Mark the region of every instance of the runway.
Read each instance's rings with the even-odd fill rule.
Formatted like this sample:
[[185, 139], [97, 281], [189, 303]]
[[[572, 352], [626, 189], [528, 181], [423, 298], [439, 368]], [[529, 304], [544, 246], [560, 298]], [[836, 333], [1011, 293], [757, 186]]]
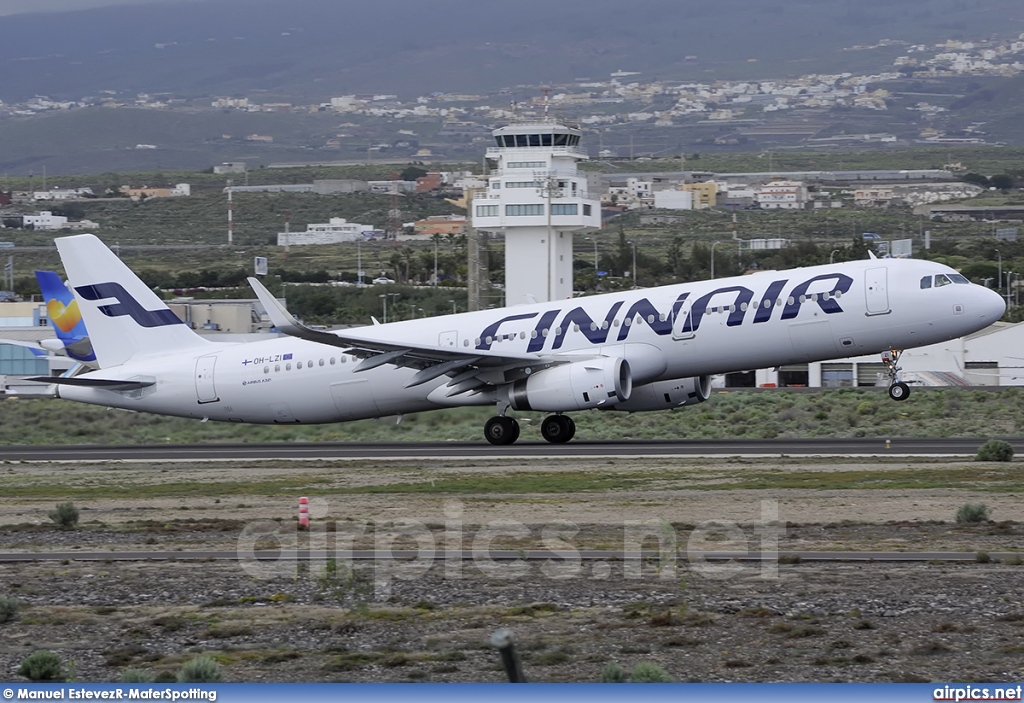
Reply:
[[[945, 438], [925, 439], [903, 438], [851, 438], [847, 439], [791, 439], [769, 440], [743, 439], [717, 440], [687, 440], [575, 441], [561, 446], [542, 442], [523, 442], [510, 446], [496, 446], [483, 442], [339, 443], [276, 443], [176, 445], [67, 445], [9, 446], [0, 448], [0, 461], [73, 461], [276, 460], [425, 459], [519, 457], [578, 458], [583, 457], [612, 458], [692, 456], [973, 456], [986, 440], [977, 438]], [[1018, 454], [1024, 451], [1024, 438], [1007, 438]]]
[[[328, 559], [339, 559], [360, 562], [411, 562], [423, 560], [439, 563], [450, 560], [473, 561], [540, 561], [571, 562], [577, 560], [587, 562], [610, 562], [661, 561], [662, 555], [654, 551], [630, 552], [619, 550], [578, 550], [560, 551], [538, 550], [468, 550], [454, 551], [432, 550], [391, 550], [387, 551], [365, 550], [342, 551], [297, 549], [251, 551], [227, 550], [208, 550], [72, 551], [16, 552], [0, 553], [0, 563], [20, 563], [42, 561], [269, 561], [322, 561]], [[742, 562], [778, 562], [782, 564], [811, 562], [979, 562], [978, 553], [958, 551], [927, 552], [837, 551], [784, 551], [775, 552], [701, 551], [678, 552], [675, 559], [692, 563], [733, 561]], [[987, 557], [992, 561], [1020, 557], [1017, 552], [990, 552]]]

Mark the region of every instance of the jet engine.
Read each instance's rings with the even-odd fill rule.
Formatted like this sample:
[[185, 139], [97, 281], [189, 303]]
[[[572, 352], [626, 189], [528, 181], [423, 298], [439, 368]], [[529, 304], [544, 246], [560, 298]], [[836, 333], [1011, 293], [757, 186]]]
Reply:
[[507, 387], [507, 400], [514, 410], [531, 410], [557, 412], [605, 407], [620, 403], [630, 398], [632, 387], [632, 378], [628, 362], [619, 357], [599, 357], [554, 366], [532, 373], [527, 377], [514, 382]]
[[711, 384], [710, 376], [693, 377], [654, 382], [635, 387], [628, 400], [616, 404], [607, 409], [634, 412], [653, 411], [698, 404], [706, 400], [710, 396]]

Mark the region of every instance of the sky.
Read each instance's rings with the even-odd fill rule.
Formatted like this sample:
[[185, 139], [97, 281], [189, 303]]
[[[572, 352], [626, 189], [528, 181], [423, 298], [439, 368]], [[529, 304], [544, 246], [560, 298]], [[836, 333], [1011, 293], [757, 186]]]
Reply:
[[169, 0], [0, 0], [0, 16], [18, 14], [30, 12], [44, 12], [78, 10], [90, 9], [97, 7], [117, 5], [135, 5]]

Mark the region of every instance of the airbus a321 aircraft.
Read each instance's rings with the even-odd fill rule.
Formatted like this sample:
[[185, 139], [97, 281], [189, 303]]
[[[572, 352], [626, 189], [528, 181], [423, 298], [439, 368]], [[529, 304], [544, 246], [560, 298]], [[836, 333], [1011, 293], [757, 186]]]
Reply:
[[540, 429], [545, 440], [558, 444], [572, 439], [576, 426], [565, 412], [581, 410], [655, 411], [700, 403], [709, 396], [711, 374], [878, 353], [890, 359], [890, 397], [905, 400], [910, 389], [898, 379], [900, 350], [941, 342], [980, 330], [999, 319], [1005, 311], [1003, 298], [942, 265], [919, 260], [875, 259], [712, 280], [328, 332], [305, 328], [254, 278], [250, 282], [284, 338], [233, 344], [211, 342], [196, 335], [95, 236], [84, 234], [55, 239], [91, 338], [100, 370], [69, 378], [36, 378], [56, 385], [61, 398], [140, 411], [213, 420], [258, 423], [327, 423], [470, 405], [491, 405], [497, 414], [486, 422], [484, 437], [493, 444], [511, 444], [519, 437], [519, 425], [507, 410], [547, 412]]

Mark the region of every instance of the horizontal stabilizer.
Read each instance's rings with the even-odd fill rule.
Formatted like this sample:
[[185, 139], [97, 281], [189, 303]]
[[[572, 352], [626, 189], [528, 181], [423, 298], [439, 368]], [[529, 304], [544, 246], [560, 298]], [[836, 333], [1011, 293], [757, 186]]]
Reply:
[[49, 384], [91, 387], [106, 390], [119, 391], [136, 390], [155, 385], [154, 381], [103, 379], [76, 377], [32, 377], [25, 380]]

